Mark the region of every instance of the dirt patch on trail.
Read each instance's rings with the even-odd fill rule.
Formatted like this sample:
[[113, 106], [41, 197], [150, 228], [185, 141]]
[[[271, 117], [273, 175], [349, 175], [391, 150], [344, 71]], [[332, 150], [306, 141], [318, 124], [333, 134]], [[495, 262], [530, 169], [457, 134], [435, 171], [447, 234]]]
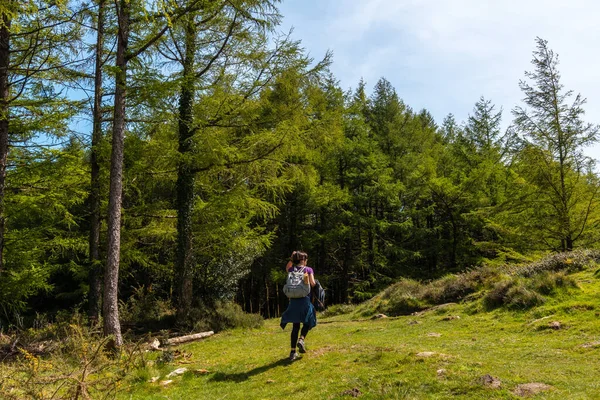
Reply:
[[528, 383], [519, 385], [514, 389], [513, 393], [518, 396], [522, 397], [526, 397], [535, 395], [541, 392], [547, 391], [552, 389], [553, 387], [549, 385], [543, 383], [539, 383]]
[[318, 357], [322, 356], [327, 353], [334, 351], [335, 351], [335, 347], [331, 346], [325, 346], [320, 348], [319, 348], [311, 352], [313, 357]]
[[446, 359], [452, 358], [452, 356], [446, 354], [433, 352], [431, 351], [425, 351], [417, 353], [414, 355], [419, 358], [430, 358], [435, 357], [440, 358], [445, 360]]

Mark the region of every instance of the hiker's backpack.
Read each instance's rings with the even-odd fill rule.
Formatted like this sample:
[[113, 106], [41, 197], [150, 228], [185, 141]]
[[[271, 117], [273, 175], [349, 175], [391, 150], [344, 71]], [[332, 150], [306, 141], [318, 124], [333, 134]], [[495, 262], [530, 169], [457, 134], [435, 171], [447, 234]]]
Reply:
[[310, 292], [310, 288], [309, 284], [304, 282], [305, 269], [303, 266], [300, 270], [296, 270], [294, 266], [288, 273], [286, 284], [284, 285], [283, 290], [284, 294], [290, 299], [295, 298], [302, 298], [308, 296]]
[[318, 280], [315, 280], [315, 285], [312, 291], [312, 300], [314, 305], [318, 311], [324, 311], [326, 307], [325, 304], [325, 290], [322, 286]]

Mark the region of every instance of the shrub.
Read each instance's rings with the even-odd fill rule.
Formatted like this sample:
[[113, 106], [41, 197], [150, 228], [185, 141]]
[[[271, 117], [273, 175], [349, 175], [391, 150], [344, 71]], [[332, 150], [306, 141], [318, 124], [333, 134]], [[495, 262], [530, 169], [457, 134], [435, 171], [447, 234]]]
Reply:
[[377, 313], [382, 313], [394, 316], [399, 315], [405, 315], [426, 308], [426, 305], [423, 303], [421, 294], [423, 286], [419, 282], [408, 279], [403, 279], [389, 287], [382, 292], [365, 303], [358, 308], [362, 316], [368, 316]]
[[504, 279], [496, 283], [495, 283], [491, 290], [486, 293], [482, 300], [484, 305], [487, 309], [491, 309], [503, 306], [506, 302], [507, 293], [514, 284], [514, 281], [510, 279]]
[[525, 310], [542, 304], [545, 302], [545, 298], [535, 291], [527, 287], [523, 284], [515, 284], [507, 292], [505, 298], [505, 303], [508, 308], [520, 310]]
[[477, 291], [480, 285], [478, 273], [464, 273], [463, 274], [453, 275], [447, 275], [442, 278], [432, 282], [425, 287], [422, 296], [423, 299], [432, 304], [441, 304], [451, 302], [455, 302], [461, 300], [468, 295]]
[[564, 252], [550, 255], [538, 261], [516, 268], [516, 274], [528, 277], [547, 271], [555, 272], [560, 271], [574, 272], [582, 270], [593, 262], [597, 262], [600, 258], [600, 251], [596, 250], [576, 250], [569, 252]]
[[259, 328], [264, 322], [263, 318], [258, 314], [252, 314], [244, 312], [239, 304], [229, 301], [223, 301], [221, 302], [216, 302], [213, 307], [206, 307], [194, 309], [191, 313], [191, 319], [194, 320], [193, 327], [194, 331], [201, 331], [212, 330], [216, 332], [228, 329], [239, 328]]
[[320, 315], [323, 317], [330, 317], [338, 315], [343, 315], [352, 313], [356, 308], [356, 306], [351, 304], [337, 304], [335, 305], [330, 306]]
[[531, 281], [531, 285], [539, 294], [548, 295], [555, 293], [559, 289], [577, 288], [577, 283], [573, 278], [568, 276], [564, 272], [544, 272], [533, 277]]
[[60, 340], [51, 352], [38, 351], [45, 342], [31, 343], [26, 346], [18, 346], [19, 356], [10, 363], [4, 364], [0, 377], [0, 399], [37, 399], [114, 398], [122, 380], [129, 375], [132, 370], [145, 368], [147, 364], [139, 348], [125, 344], [119, 357], [113, 357], [106, 350], [111, 337], [102, 338], [93, 334], [86, 328], [75, 323], [65, 324], [55, 324], [55, 337]]
[[380, 295], [381, 299], [388, 299], [404, 294], [408, 294], [414, 296], [419, 296], [422, 289], [422, 284], [414, 280], [408, 279], [403, 279], [398, 282], [390, 286], [386, 289]]
[[404, 293], [391, 297], [384, 310], [380, 311], [386, 313], [391, 316], [408, 315], [414, 312], [422, 310], [428, 307], [424, 304], [422, 300], [409, 293]]
[[133, 295], [128, 298], [127, 301], [121, 301], [119, 305], [119, 313], [121, 320], [129, 324], [154, 325], [159, 324], [164, 319], [170, 319], [174, 316], [175, 311], [168, 300], [163, 300], [157, 297], [150, 288], [142, 286], [135, 289]]
[[392, 285], [357, 308], [364, 317], [379, 312], [391, 315], [405, 315], [432, 306], [450, 302], [469, 301], [482, 298], [481, 304], [487, 309], [506, 307], [514, 309], [526, 309], [545, 303], [545, 295], [550, 295], [560, 290], [578, 287], [576, 281], [566, 274], [581, 270], [590, 264], [600, 260], [600, 251], [592, 250], [585, 250], [550, 255], [538, 261], [524, 265], [485, 265], [476, 269], [455, 275], [448, 275], [424, 285], [414, 280], [404, 279]]
[[505, 278], [495, 284], [491, 290], [489, 290], [483, 298], [483, 303], [486, 308], [489, 309], [505, 306], [511, 309], [522, 310], [528, 309], [545, 303], [545, 298], [541, 295], [531, 283], [519, 278]]

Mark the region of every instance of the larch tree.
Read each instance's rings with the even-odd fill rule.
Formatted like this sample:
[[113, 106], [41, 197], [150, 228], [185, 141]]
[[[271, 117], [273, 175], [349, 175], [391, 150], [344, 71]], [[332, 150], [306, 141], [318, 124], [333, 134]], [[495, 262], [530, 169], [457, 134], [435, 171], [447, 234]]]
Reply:
[[89, 206], [89, 219], [90, 227], [88, 248], [90, 267], [89, 278], [88, 315], [91, 321], [98, 321], [102, 311], [102, 263], [100, 251], [101, 211], [101, 201], [99, 147], [103, 137], [102, 126], [103, 114], [102, 110], [103, 90], [103, 66], [105, 62], [105, 49], [104, 51], [106, 14], [108, 6], [106, 0], [97, 0], [96, 4], [97, 10], [95, 15], [96, 25], [96, 41], [94, 45], [94, 72], [92, 120], [92, 132], [90, 154], [90, 183]]
[[525, 73], [527, 80], [522, 80], [519, 85], [524, 95], [524, 105], [513, 108], [514, 127], [524, 141], [521, 160], [527, 164], [522, 173], [525, 178], [532, 186], [532, 196], [535, 219], [539, 222], [538, 227], [543, 232], [542, 240], [549, 249], [568, 251], [574, 249], [576, 241], [589, 231], [591, 218], [597, 198], [598, 187], [586, 187], [590, 183], [587, 178], [591, 160], [583, 154], [583, 149], [598, 139], [599, 126], [583, 122], [585, 99], [579, 93], [573, 97], [573, 92], [569, 90], [565, 91], [558, 68], [558, 56], [549, 48], [546, 40], [536, 38], [537, 47], [533, 54], [532, 63], [535, 69]]
[[[177, 315], [179, 324], [185, 324], [194, 300], [194, 277], [199, 275], [206, 286], [211, 282], [220, 282], [219, 278], [210, 275], [229, 275], [226, 270], [237, 269], [236, 277], [244, 270], [242, 264], [250, 264], [264, 244], [247, 246], [251, 250], [232, 252], [235, 246], [230, 244], [227, 257], [216, 246], [221, 240], [201, 246], [215, 249], [213, 256], [199, 255], [197, 233], [206, 230], [214, 216], [209, 212], [198, 215], [199, 195], [196, 182], [199, 172], [203, 175], [205, 189], [208, 176], [211, 187], [218, 193], [218, 186], [227, 187], [225, 194], [214, 196], [215, 204], [232, 195], [238, 196], [237, 201], [250, 201], [254, 181], [265, 177], [258, 166], [266, 158], [282, 147], [285, 141], [283, 137], [273, 140], [276, 123], [287, 118], [285, 114], [274, 116], [262, 112], [268, 100], [261, 98], [267, 87], [286, 71], [304, 68], [307, 63], [296, 42], [274, 33], [280, 19], [275, 0], [242, 0], [210, 3], [193, 13], [189, 13], [170, 29], [169, 39], [161, 50], [163, 57], [180, 64], [177, 129], [178, 135], [178, 164], [176, 190], [177, 226], [177, 248], [174, 272]], [[245, 228], [236, 228], [234, 243], [243, 241]], [[210, 284], [211, 288], [197, 288], [196, 293], [220, 292], [219, 288]], [[243, 177], [242, 169], [255, 170], [256, 175]], [[195, 228], [194, 220], [205, 220], [205, 228]], [[236, 206], [216, 218], [224, 221]], [[252, 215], [254, 206], [249, 206], [245, 214]], [[259, 234], [247, 243], [258, 243]], [[221, 263], [220, 271], [208, 272]], [[214, 148], [206, 147], [215, 138]], [[201, 273], [197, 264], [205, 264]], [[225, 266], [240, 264], [234, 269]], [[265, 209], [274, 210], [264, 202]], [[213, 234], [206, 232], [204, 236], [208, 238]], [[224, 175], [230, 177], [223, 182]], [[229, 228], [222, 226], [223, 231]]]
[[[155, 7], [142, 1], [120, 0], [115, 5], [118, 26], [115, 62], [115, 83], [110, 167], [110, 180], [107, 229], [108, 231], [106, 267], [104, 277], [103, 309], [104, 325], [104, 334], [114, 336], [114, 346], [118, 347], [122, 346], [122, 339], [119, 319], [118, 300], [122, 205], [124, 146], [126, 127], [126, 102], [128, 90], [128, 65], [132, 60], [136, 60], [164, 37], [170, 26], [185, 15], [202, 7], [203, 1], [191, 1], [183, 6], [173, 3], [158, 2]], [[136, 28], [133, 32], [134, 41], [130, 42], [132, 28]]]
[[[10, 279], [19, 280], [19, 276], [31, 272], [16, 259], [18, 265], [10, 267], [6, 255], [7, 239], [6, 190], [8, 186], [7, 175], [12, 149], [22, 146], [32, 150], [28, 153], [33, 158], [44, 158], [43, 147], [37, 143], [38, 138], [47, 142], [69, 133], [68, 122], [79, 110], [78, 103], [65, 96], [65, 87], [76, 78], [78, 66], [83, 61], [79, 57], [80, 30], [77, 21], [82, 17], [82, 7], [67, 0], [59, 1], [38, 0], [25, 2], [9, 0], [0, 3], [0, 272], [12, 268], [11, 278], [3, 282], [10, 286]], [[3, 289], [8, 301], [19, 302], [17, 298], [10, 298], [10, 291]], [[40, 154], [32, 154], [39, 150]]]

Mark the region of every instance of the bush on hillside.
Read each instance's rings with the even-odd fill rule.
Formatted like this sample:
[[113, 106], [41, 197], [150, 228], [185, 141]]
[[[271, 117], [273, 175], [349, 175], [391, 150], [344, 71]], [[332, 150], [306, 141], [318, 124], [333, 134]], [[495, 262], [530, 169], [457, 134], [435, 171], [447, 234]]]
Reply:
[[545, 298], [534, 290], [528, 287], [524, 283], [520, 282], [511, 286], [507, 292], [505, 298], [505, 304], [509, 309], [518, 310], [526, 310], [542, 304], [547, 300]]
[[482, 300], [483, 303], [486, 308], [489, 309], [497, 308], [506, 304], [506, 300], [507, 294], [510, 289], [514, 284], [513, 280], [512, 280], [507, 277], [506, 278], [494, 284], [492, 288], [486, 293]]
[[337, 304], [335, 305], [329, 306], [326, 310], [321, 313], [322, 318], [323, 317], [332, 317], [334, 316], [348, 314], [352, 312], [356, 309], [356, 305], [350, 304]]
[[437, 280], [430, 283], [423, 288], [422, 293], [422, 298], [429, 303], [434, 304], [440, 304], [460, 301], [468, 295], [477, 291], [481, 285], [478, 273], [464, 273], [463, 274], [453, 275], [447, 275]]
[[583, 270], [587, 266], [594, 262], [598, 262], [600, 259], [600, 251], [596, 250], [574, 250], [576, 251], [558, 253], [547, 256], [538, 261], [522, 266], [516, 267], [514, 272], [519, 275], [527, 277], [530, 277], [546, 271], [553, 272], [559, 271], [574, 272]]
[[392, 285], [366, 303], [364, 307], [359, 307], [363, 316], [372, 315], [378, 313], [383, 313], [392, 316], [405, 315], [427, 308], [428, 305], [422, 301], [422, 293], [423, 285], [416, 281], [408, 279], [403, 279]]
[[545, 297], [564, 289], [577, 288], [577, 283], [567, 274], [581, 270], [600, 259], [600, 252], [592, 249], [550, 255], [538, 261], [526, 264], [514, 265], [487, 265], [457, 275], [447, 275], [437, 280], [425, 284], [409, 279], [403, 279], [385, 289], [381, 293], [354, 309], [348, 308], [335, 309], [335, 315], [355, 311], [365, 316], [381, 313], [392, 315], [404, 315], [436, 305], [481, 297], [483, 305], [488, 309], [503, 307], [514, 309], [527, 309], [545, 303]]
[[409, 293], [405, 293], [403, 294], [399, 293], [390, 299], [386, 306], [376, 311], [387, 314], [391, 316], [408, 315], [414, 312], [422, 310], [428, 307], [421, 299]]
[[576, 281], [567, 275], [565, 271], [553, 272], [545, 271], [529, 278], [525, 278], [517, 276], [509, 276], [505, 275], [500, 281], [496, 282], [483, 298], [483, 303], [486, 308], [490, 309], [505, 306], [511, 309], [525, 310], [542, 304], [546, 301], [545, 296], [554, 294], [560, 290], [568, 289], [577, 287]]
[[395, 297], [401, 294], [408, 294], [414, 296], [419, 296], [422, 289], [422, 284], [417, 281], [409, 279], [402, 279], [381, 292], [381, 294], [374, 299], [380, 298], [382, 300], [387, 300]]
[[545, 303], [545, 298], [531, 288], [528, 288], [524, 282], [518, 279], [508, 278], [496, 283], [491, 290], [489, 290], [483, 298], [483, 304], [488, 309], [492, 309], [505, 306], [511, 309], [524, 310]]
[[545, 272], [537, 275], [531, 278], [531, 286], [539, 293], [543, 295], [550, 295], [561, 289], [577, 288], [577, 282], [563, 271], [558, 272]]

